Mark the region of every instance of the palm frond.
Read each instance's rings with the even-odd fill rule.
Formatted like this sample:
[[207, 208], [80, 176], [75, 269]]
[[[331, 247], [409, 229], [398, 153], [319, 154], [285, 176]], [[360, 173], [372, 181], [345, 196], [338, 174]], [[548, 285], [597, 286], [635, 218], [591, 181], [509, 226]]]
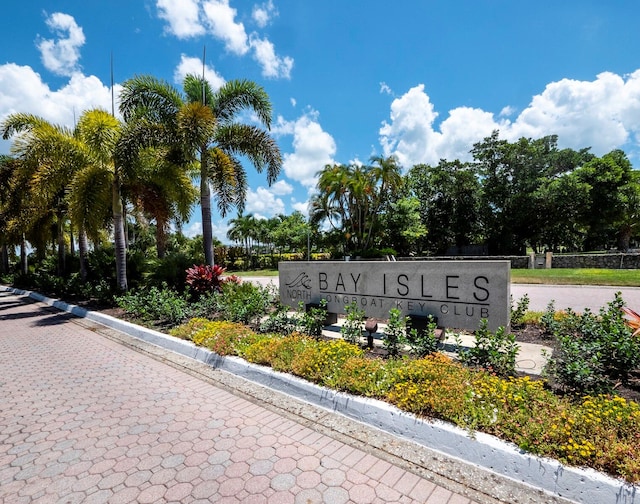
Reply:
[[254, 111], [260, 121], [266, 128], [270, 128], [272, 119], [272, 106], [268, 95], [264, 89], [253, 81], [247, 80], [233, 80], [226, 83], [214, 94], [213, 101], [210, 105], [217, 119], [222, 123], [229, 122], [242, 110]]
[[274, 139], [264, 130], [252, 125], [233, 123], [234, 124], [223, 125], [217, 128], [215, 138], [217, 145], [222, 149], [235, 155], [245, 155], [255, 167], [258, 172], [262, 172], [267, 167], [267, 180], [269, 184], [274, 183], [279, 175], [282, 164], [282, 158], [280, 150]]

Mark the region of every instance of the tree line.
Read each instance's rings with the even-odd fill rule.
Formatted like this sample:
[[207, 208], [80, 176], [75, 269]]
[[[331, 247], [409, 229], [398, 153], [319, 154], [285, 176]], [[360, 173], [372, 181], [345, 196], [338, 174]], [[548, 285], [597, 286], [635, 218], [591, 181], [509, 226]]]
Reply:
[[622, 150], [614, 150], [598, 158], [587, 149], [558, 149], [556, 134], [537, 139], [522, 138], [515, 142], [500, 139], [498, 130], [490, 135], [472, 146], [470, 162], [442, 160], [435, 166], [421, 164], [411, 167], [404, 175], [395, 158], [372, 158], [372, 165], [328, 165], [319, 173], [318, 192], [311, 202], [311, 224], [322, 225], [345, 254], [366, 255], [377, 249], [389, 249], [399, 255], [524, 255], [529, 249], [535, 251], [573, 252], [615, 249], [627, 251], [637, 238], [640, 221], [640, 177]]

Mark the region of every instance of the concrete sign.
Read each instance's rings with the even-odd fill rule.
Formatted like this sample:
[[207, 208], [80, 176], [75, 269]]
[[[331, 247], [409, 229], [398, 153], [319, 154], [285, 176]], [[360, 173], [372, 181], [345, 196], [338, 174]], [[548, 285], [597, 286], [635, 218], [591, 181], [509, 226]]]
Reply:
[[510, 311], [510, 261], [417, 261], [397, 262], [357, 261], [349, 262], [318, 262], [280, 262], [279, 267], [280, 298], [283, 304], [298, 308], [300, 300], [305, 304], [318, 303], [323, 299], [327, 301], [328, 312], [344, 313], [344, 306], [356, 301], [369, 317], [388, 319], [390, 308], [399, 308], [404, 315], [436, 316], [440, 327], [474, 330], [478, 328], [481, 319], [487, 319], [489, 328], [494, 331], [500, 326], [508, 326]]

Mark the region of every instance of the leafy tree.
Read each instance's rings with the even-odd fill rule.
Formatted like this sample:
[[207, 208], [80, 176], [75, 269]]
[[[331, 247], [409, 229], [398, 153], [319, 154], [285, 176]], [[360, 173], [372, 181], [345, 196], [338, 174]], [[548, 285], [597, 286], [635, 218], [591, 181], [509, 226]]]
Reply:
[[386, 230], [385, 245], [395, 250], [401, 256], [408, 256], [421, 252], [419, 245], [427, 235], [427, 228], [422, 222], [420, 212], [420, 200], [416, 197], [403, 197], [390, 204], [384, 219], [384, 226]]
[[481, 186], [472, 164], [457, 161], [449, 162], [442, 159], [437, 166], [419, 165], [414, 166], [407, 175], [408, 183], [412, 192], [419, 199], [422, 224], [430, 231], [425, 246], [431, 253], [444, 254], [451, 246], [461, 247], [477, 243], [481, 238], [481, 225], [479, 212], [481, 193]]
[[594, 158], [575, 171], [579, 180], [589, 185], [589, 204], [582, 216], [582, 221], [587, 231], [584, 247], [588, 250], [596, 250], [608, 248], [616, 244], [620, 225], [625, 219], [625, 208], [630, 208], [624, 204], [633, 201], [633, 193], [628, 187], [626, 192], [622, 189], [633, 183], [632, 170], [631, 164], [624, 153], [620, 150], [615, 150], [599, 158]]
[[535, 246], [540, 243], [543, 227], [542, 210], [536, 197], [536, 191], [548, 180], [571, 171], [593, 157], [586, 148], [578, 152], [567, 149], [560, 151], [557, 147], [557, 135], [552, 135], [537, 139], [522, 138], [513, 144], [498, 138], [498, 131], [494, 131], [491, 136], [474, 145], [472, 152], [482, 184], [481, 214], [486, 237], [491, 254], [524, 254], [526, 246]]
[[274, 230], [273, 237], [275, 245], [281, 250], [301, 251], [306, 250], [308, 237], [310, 230], [309, 225], [303, 214], [299, 211], [294, 211], [291, 215], [287, 216], [281, 215], [278, 217], [279, 221], [277, 226]]

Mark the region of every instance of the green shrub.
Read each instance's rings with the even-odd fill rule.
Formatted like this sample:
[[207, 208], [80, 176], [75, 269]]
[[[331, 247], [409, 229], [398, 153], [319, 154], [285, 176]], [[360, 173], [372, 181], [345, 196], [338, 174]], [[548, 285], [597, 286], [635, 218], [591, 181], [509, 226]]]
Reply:
[[326, 341], [310, 340], [306, 346], [293, 357], [291, 364], [291, 372], [301, 377], [313, 382], [323, 384], [331, 379], [346, 360], [352, 357], [357, 357], [362, 355], [362, 351], [354, 345], [344, 341], [338, 340]]
[[404, 344], [408, 346], [411, 354], [419, 358], [424, 357], [437, 351], [439, 347], [439, 342], [435, 333], [437, 325], [433, 317], [429, 315], [427, 326], [423, 329], [414, 328], [407, 325], [405, 336], [402, 339]]
[[225, 282], [222, 287], [222, 292], [218, 299], [218, 305], [221, 317], [226, 320], [246, 324], [258, 326], [260, 319], [268, 314], [274, 306], [277, 300], [277, 296], [272, 288], [255, 285], [249, 282], [244, 282], [240, 284], [233, 282]]
[[164, 286], [160, 288], [153, 287], [136, 291], [133, 290], [115, 298], [118, 305], [121, 308], [129, 315], [144, 322], [155, 322], [161, 324], [165, 324], [176, 325], [187, 318], [187, 311], [188, 301], [184, 296]]
[[482, 319], [479, 329], [474, 332], [475, 345], [471, 348], [459, 351], [459, 358], [461, 362], [468, 366], [481, 368], [501, 376], [510, 376], [515, 374], [515, 364], [519, 348], [515, 340], [515, 335], [508, 333], [504, 327], [499, 327], [495, 333], [488, 330], [488, 323], [486, 319]]
[[394, 358], [398, 356], [401, 348], [409, 317], [405, 316], [403, 317], [400, 310], [397, 308], [392, 308], [389, 313], [389, 318], [383, 336], [383, 345], [390, 357]]
[[226, 321], [210, 321], [202, 325], [202, 328], [195, 332], [192, 336], [192, 340], [195, 344], [208, 348], [219, 355], [237, 355], [239, 347], [248, 340], [253, 343], [257, 335], [249, 328], [243, 324]]
[[319, 338], [322, 334], [322, 330], [325, 325], [327, 314], [327, 301], [323, 299], [319, 302], [319, 306], [307, 306], [301, 301], [299, 304], [299, 313], [301, 314], [298, 319], [298, 329], [301, 333], [314, 338]]
[[288, 335], [299, 329], [300, 321], [300, 315], [297, 313], [289, 313], [289, 307], [283, 306], [277, 309], [261, 322], [258, 330], [262, 333], [274, 333], [282, 335]]
[[525, 293], [515, 305], [514, 304], [513, 297], [510, 298], [510, 320], [512, 327], [517, 327], [523, 325], [524, 321], [524, 317], [528, 309], [530, 301], [528, 294]]
[[346, 317], [343, 324], [340, 329], [340, 333], [345, 341], [352, 344], [358, 344], [362, 335], [364, 327], [364, 320], [365, 314], [364, 310], [359, 307], [357, 301], [353, 301], [352, 303], [345, 305], [345, 309]]
[[173, 328], [169, 331], [169, 334], [175, 337], [186, 340], [193, 340], [193, 336], [205, 327], [210, 321], [209, 319], [196, 317], [191, 319], [187, 322], [177, 327]]
[[545, 368], [545, 374], [553, 383], [568, 392], [579, 394], [593, 394], [611, 391], [617, 382], [627, 383], [630, 371], [640, 365], [640, 338], [634, 337], [631, 330], [626, 323], [621, 309], [625, 304], [618, 292], [614, 300], [600, 310], [599, 316], [587, 309], [581, 316], [568, 309], [566, 314], [557, 324], [555, 331], [557, 347], [552, 357]]

